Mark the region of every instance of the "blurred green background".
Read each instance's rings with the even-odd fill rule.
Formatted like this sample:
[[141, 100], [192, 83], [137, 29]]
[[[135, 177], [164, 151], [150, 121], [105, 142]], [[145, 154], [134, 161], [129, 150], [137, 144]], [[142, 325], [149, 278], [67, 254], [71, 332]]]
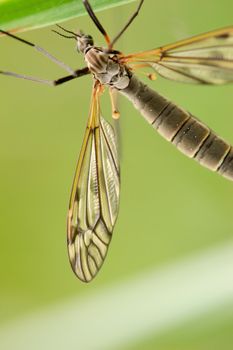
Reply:
[[[53, 308], [66, 305], [76, 300], [82, 305], [96, 305], [101, 295], [107, 294], [107, 305], [113, 305], [118, 300], [122, 321], [129, 318], [124, 337], [116, 324], [107, 334], [108, 342], [106, 348], [133, 350], [231, 349], [233, 345], [233, 292], [231, 288], [233, 279], [233, 265], [231, 277], [211, 270], [211, 278], [221, 290], [228, 289], [228, 298], [223, 296], [207, 310], [203, 307], [186, 318], [174, 320], [158, 331], [159, 320], [143, 332], [135, 331], [135, 336], [127, 337], [127, 332], [132, 332], [134, 319], [138, 318], [139, 323], [147, 324], [147, 312], [140, 318], [140, 306], [154, 303], [149, 297], [153, 291], [155, 303], [157, 290], [143, 290], [138, 300], [139, 309], [132, 314], [130, 293], [117, 294], [117, 290], [129, 290], [132, 280], [135, 286], [135, 295], [149, 272], [163, 271], [164, 265], [170, 271], [179, 261], [179, 268], [183, 269], [190, 257], [196, 262], [212, 249], [217, 253], [232, 245], [233, 227], [233, 186], [231, 182], [203, 168], [180, 153], [172, 146], [155, 133], [128, 101], [120, 97], [122, 154], [122, 176], [120, 212], [109, 253], [101, 272], [91, 284], [85, 285], [75, 278], [70, 269], [66, 249], [66, 214], [75, 167], [83, 137], [87, 118], [92, 84], [91, 77], [85, 77], [56, 88], [52, 88], [31, 82], [0, 76], [1, 105], [0, 112], [0, 270], [0, 346], [3, 350], [32, 348], [23, 336], [25, 329], [22, 325], [29, 316], [34, 319], [30, 328], [40, 335], [40, 349], [56, 349], [49, 336], [67, 340], [63, 348], [87, 350], [105, 349], [92, 338], [92, 328], [88, 325], [106, 321], [106, 327], [117, 320], [114, 312], [103, 320], [105, 310], [85, 314], [82, 335], [77, 325], [77, 334], [72, 332], [76, 322], [74, 314], [70, 325], [68, 316], [51, 321], [51, 331], [43, 332], [43, 321], [50, 318]], [[197, 34], [232, 24], [233, 2], [229, 0], [215, 1], [188, 1], [180, 0], [163, 2], [146, 0], [139, 16], [115, 47], [126, 53], [145, 50]], [[233, 86], [212, 87], [184, 85], [159, 78], [154, 82], [149, 81], [142, 75], [138, 76], [159, 92], [191, 112], [222, 136], [233, 143]], [[29, 48], [8, 38], [2, 38], [0, 42], [0, 69], [52, 79], [66, 75], [61, 69]], [[83, 67], [83, 58], [77, 55], [73, 42], [56, 36], [49, 27], [21, 34], [22, 37], [38, 44], [74, 68]], [[134, 3], [97, 13], [110, 35], [116, 34], [136, 7]], [[103, 39], [89, 18], [85, 16], [63, 24], [72, 31], [79, 28], [93, 35], [97, 44], [104, 44]], [[177, 281], [175, 277], [164, 289], [162, 294], [165, 302], [168, 294], [177, 293]], [[102, 97], [103, 114], [110, 117], [110, 106], [108, 94]], [[189, 302], [201, 303], [212, 295], [204, 295], [198, 299], [192, 289]], [[233, 261], [222, 254], [222, 258], [227, 267]], [[82, 321], [83, 314], [77, 310], [77, 324]], [[86, 337], [89, 342], [85, 345], [79, 344], [79, 339]], [[172, 301], [168, 298], [168, 302], [175, 307], [176, 298]], [[76, 346], [68, 341], [76, 337]], [[193, 279], [187, 270], [190, 284]], [[181, 291], [185, 288], [185, 274]], [[203, 271], [193, 269], [197, 275]], [[182, 305], [183, 311], [190, 306]], [[210, 284], [207, 277], [203, 283]], [[103, 328], [103, 339], [107, 336]]]

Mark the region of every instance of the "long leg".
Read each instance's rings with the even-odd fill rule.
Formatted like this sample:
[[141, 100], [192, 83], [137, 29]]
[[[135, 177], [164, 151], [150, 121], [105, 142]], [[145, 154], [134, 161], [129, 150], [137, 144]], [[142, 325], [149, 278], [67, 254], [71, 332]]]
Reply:
[[52, 61], [58, 65], [69, 73], [73, 75], [75, 75], [75, 71], [70, 67], [61, 61], [59, 60], [44, 49], [41, 47], [33, 43], [21, 38], [10, 33], [0, 29], [0, 33], [2, 33], [25, 44], [32, 47], [37, 51], [39, 52]]
[[83, 0], [83, 3], [89, 15], [95, 24], [96, 26], [103, 35], [108, 45], [110, 44], [110, 39], [108, 35], [103, 27], [96, 16], [88, 0]]
[[109, 45], [109, 50], [111, 50], [113, 46], [116, 42], [121, 36], [133, 21], [135, 19], [139, 12], [144, 1], [145, 0], [141, 0], [136, 11], [135, 11], [126, 24], [123, 28], [112, 41]]
[[18, 74], [13, 72], [4, 71], [0, 71], [0, 74], [10, 76], [17, 78], [29, 80], [45, 84], [52, 86], [55, 86], [60, 85], [66, 82], [85, 75], [89, 74], [90, 72], [87, 66], [85, 68], [74, 71], [75, 72], [71, 75], [65, 76], [61, 78], [59, 78], [55, 80], [50, 80], [42, 79], [35, 77], [27, 76], [22, 74]]

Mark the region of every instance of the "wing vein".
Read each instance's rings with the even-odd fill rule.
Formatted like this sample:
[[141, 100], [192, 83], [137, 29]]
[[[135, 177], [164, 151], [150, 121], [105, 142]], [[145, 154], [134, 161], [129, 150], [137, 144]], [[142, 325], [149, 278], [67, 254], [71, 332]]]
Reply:
[[194, 79], [195, 80], [203, 84], [204, 84], [208, 83], [206, 81], [196, 77], [192, 76], [191, 74], [185, 73], [184, 72], [179, 70], [179, 69], [172, 68], [165, 65], [160, 62], [161, 63], [156, 63], [159, 65], [167, 69], [175, 72], [187, 77], [188, 78]]
[[103, 135], [105, 139], [106, 143], [108, 147], [109, 152], [110, 152], [113, 163], [116, 171], [119, 176], [119, 174], [118, 167], [116, 163], [116, 161], [113, 154], [111, 147], [106, 134], [104, 129], [102, 125], [103, 124], [99, 124], [101, 125], [101, 129], [103, 133]]

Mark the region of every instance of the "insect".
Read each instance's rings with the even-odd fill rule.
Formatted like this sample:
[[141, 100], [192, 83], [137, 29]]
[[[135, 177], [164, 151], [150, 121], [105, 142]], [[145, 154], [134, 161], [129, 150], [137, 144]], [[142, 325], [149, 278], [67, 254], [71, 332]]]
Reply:
[[118, 151], [116, 145], [116, 137], [113, 127], [101, 116], [100, 103], [100, 96], [105, 86], [109, 87], [113, 109], [113, 116], [117, 117], [118, 113], [114, 100], [114, 92], [119, 92], [128, 98], [140, 112], [145, 119], [165, 138], [177, 147], [181, 152], [194, 159], [204, 166], [216, 172], [229, 179], [233, 180], [233, 149], [231, 145], [219, 137], [199, 120], [175, 104], [169, 101], [147, 86], [136, 77], [134, 72], [143, 67], [149, 68], [166, 78], [186, 83], [218, 85], [233, 82], [233, 26], [203, 34], [158, 48], [143, 52], [127, 55], [113, 48], [118, 39], [122, 35], [138, 14], [144, 1], [140, 1], [136, 11], [116, 37], [112, 41], [96, 16], [88, 0], [83, 0], [84, 6], [93, 21], [106, 40], [107, 48], [95, 46], [92, 37], [81, 32], [77, 33], [58, 26], [63, 32], [54, 31], [62, 36], [76, 41], [78, 51], [85, 56], [86, 67], [75, 71], [40, 47], [3, 30], [1, 32], [32, 47], [68, 71], [69, 75], [53, 81], [41, 79], [1, 70], [1, 74], [34, 81], [55, 86], [88, 74], [92, 74], [94, 80], [89, 117], [74, 179], [69, 206], [67, 228], [67, 238], [69, 258], [73, 270], [79, 279], [85, 282], [91, 281], [96, 275], [100, 269], [106, 256], [118, 214], [120, 186], [120, 171]]

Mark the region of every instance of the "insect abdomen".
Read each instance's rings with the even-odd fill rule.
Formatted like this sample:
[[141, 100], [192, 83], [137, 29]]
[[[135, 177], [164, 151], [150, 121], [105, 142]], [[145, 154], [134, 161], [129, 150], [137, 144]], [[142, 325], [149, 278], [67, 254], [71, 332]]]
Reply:
[[120, 91], [133, 102], [134, 106], [138, 109], [146, 120], [166, 139], [174, 144], [181, 152], [194, 159], [204, 166], [211, 170], [216, 171], [223, 176], [229, 179], [233, 180], [233, 150], [231, 145], [219, 137], [209, 128], [191, 114], [175, 104], [167, 100], [149, 87], [141, 82], [134, 76], [131, 77], [130, 83], [126, 89]]

